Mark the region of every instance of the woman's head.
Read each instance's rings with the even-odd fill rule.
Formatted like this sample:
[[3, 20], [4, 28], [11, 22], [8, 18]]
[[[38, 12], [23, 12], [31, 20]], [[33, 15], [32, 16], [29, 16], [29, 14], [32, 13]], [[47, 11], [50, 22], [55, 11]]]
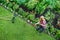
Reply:
[[44, 16], [40, 16], [40, 18], [44, 19]]
[[46, 21], [45, 20], [44, 16], [40, 16], [40, 22]]
[[44, 20], [44, 16], [40, 16], [40, 20]]
[[46, 22], [45, 18], [43, 17], [45, 16], [40, 16], [40, 24], [45, 24]]

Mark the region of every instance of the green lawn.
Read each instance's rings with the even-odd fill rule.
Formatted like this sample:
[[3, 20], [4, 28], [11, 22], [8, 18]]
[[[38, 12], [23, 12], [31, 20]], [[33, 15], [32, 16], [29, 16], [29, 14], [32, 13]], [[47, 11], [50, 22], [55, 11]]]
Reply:
[[[23, 20], [18, 17], [17, 16], [14, 24], [12, 23], [10, 23], [12, 22], [7, 20], [10, 19], [11, 20], [13, 15], [12, 14], [11, 12], [7, 10], [0, 6], [0, 17], [3, 17], [1, 18], [3, 19], [0, 18], [0, 40], [55, 40], [55, 39], [48, 35], [44, 33], [38, 34], [38, 33], [35, 29], [34, 27], [27, 23]], [[5, 19], [6, 19], [6, 20], [5, 21]]]

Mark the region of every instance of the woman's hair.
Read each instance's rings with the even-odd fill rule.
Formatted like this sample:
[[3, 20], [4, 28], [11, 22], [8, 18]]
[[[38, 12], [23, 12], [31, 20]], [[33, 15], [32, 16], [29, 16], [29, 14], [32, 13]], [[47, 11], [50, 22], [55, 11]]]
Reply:
[[44, 18], [44, 16], [40, 16], [40, 20], [41, 24], [45, 19]]
[[44, 18], [44, 16], [40, 16], [40, 19], [43, 20]]

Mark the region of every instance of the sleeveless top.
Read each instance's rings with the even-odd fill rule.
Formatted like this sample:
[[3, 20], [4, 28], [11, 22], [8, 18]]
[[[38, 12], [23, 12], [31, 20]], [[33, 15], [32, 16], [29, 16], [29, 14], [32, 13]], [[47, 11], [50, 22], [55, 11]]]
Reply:
[[46, 21], [44, 20], [45, 21], [40, 21], [40, 25], [44, 28], [46, 28]]

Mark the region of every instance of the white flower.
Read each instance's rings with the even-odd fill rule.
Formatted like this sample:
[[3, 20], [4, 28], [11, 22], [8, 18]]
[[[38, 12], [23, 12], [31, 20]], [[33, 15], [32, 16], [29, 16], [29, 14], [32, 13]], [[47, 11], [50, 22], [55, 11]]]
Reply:
[[30, 20], [26, 20], [29, 22], [30, 22]]

